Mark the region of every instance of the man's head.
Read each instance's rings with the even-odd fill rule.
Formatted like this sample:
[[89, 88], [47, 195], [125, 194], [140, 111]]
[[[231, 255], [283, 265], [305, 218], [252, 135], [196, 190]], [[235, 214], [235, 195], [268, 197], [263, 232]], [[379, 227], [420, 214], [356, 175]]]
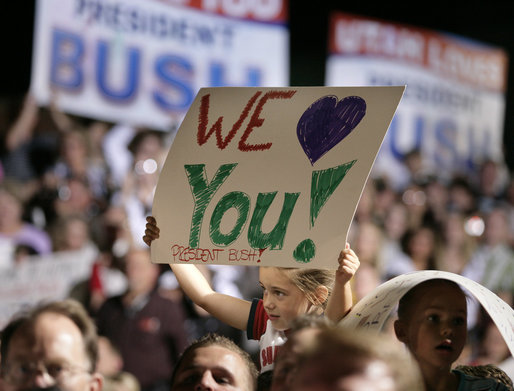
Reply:
[[291, 327], [288, 332], [288, 338], [284, 345], [281, 346], [278, 352], [273, 371], [273, 377], [271, 391], [283, 391], [291, 389], [292, 384], [296, 376], [296, 372], [299, 360], [301, 356], [312, 344], [319, 332], [330, 329], [334, 325], [325, 317], [321, 317], [314, 314], [305, 314], [298, 317], [291, 323]]
[[155, 288], [159, 274], [159, 265], [152, 263], [149, 249], [144, 249], [132, 248], [126, 253], [125, 260], [126, 274], [130, 292], [137, 295], [142, 294], [147, 294]]
[[65, 391], [99, 391], [102, 387], [102, 378], [95, 370], [98, 352], [97, 347], [97, 336], [95, 326], [85, 310], [78, 302], [71, 300], [66, 300], [42, 304], [26, 312], [18, 314], [4, 329], [1, 334], [1, 374], [3, 391], [18, 391], [26, 389], [56, 387]]
[[296, 374], [289, 389], [303, 391], [361, 391], [365, 390], [384, 391], [406, 391], [423, 389], [420, 373], [415, 364], [397, 342], [392, 340], [388, 335], [382, 335], [372, 334], [364, 330], [336, 328], [318, 329], [316, 334], [310, 337], [311, 341], [298, 355], [295, 371]]
[[257, 369], [249, 354], [243, 350], [228, 338], [214, 334], [209, 334], [192, 343], [184, 352], [178, 362], [173, 373], [171, 391], [205, 390], [227, 390], [254, 391], [256, 387]]

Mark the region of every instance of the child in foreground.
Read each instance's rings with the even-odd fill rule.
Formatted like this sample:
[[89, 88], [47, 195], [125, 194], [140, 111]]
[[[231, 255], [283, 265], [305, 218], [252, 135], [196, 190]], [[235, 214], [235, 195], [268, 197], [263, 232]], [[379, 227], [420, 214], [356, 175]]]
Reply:
[[[263, 291], [263, 298], [249, 301], [215, 292], [195, 265], [169, 264], [184, 291], [193, 302], [221, 321], [233, 327], [247, 332], [248, 338], [259, 340], [261, 372], [272, 370], [278, 347], [284, 343], [287, 338], [286, 334], [291, 322], [300, 315], [307, 313], [325, 314], [331, 321], [337, 322], [349, 312], [353, 303], [350, 281], [359, 266], [359, 259], [348, 244], [338, 257], [339, 267], [336, 272], [320, 269], [306, 269], [275, 267], [259, 267], [259, 281]], [[149, 246], [160, 234], [154, 217], [148, 216], [144, 238], [143, 239]]]
[[467, 338], [467, 308], [466, 297], [459, 285], [451, 281], [443, 279], [432, 279], [422, 282], [411, 289], [399, 300], [398, 313], [398, 320], [395, 321], [394, 328], [397, 338], [406, 345], [419, 365], [425, 385], [426, 391], [484, 391], [491, 390], [500, 391], [509, 390], [504, 384], [493, 378], [477, 377], [468, 375], [459, 370], [452, 370], [452, 365], [459, 357], [465, 345]]

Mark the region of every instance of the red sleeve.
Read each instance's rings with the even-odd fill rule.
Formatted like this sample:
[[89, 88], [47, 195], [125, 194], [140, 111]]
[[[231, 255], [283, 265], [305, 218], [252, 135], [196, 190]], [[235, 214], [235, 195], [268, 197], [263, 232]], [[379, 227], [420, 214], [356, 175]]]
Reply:
[[259, 340], [261, 336], [265, 333], [267, 321], [269, 318], [264, 308], [262, 299], [253, 299], [248, 322], [247, 327], [247, 335], [248, 339]]
[[89, 288], [90, 292], [98, 292], [103, 293], [103, 288], [100, 273], [100, 266], [96, 261], [93, 265], [91, 276], [89, 282]]

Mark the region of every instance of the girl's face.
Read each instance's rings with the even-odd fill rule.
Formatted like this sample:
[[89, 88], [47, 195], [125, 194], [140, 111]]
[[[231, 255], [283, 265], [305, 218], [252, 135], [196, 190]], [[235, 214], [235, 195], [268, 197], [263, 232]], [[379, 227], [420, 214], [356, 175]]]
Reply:
[[415, 233], [411, 239], [409, 246], [410, 254], [413, 258], [418, 259], [428, 259], [431, 255], [434, 250], [434, 235], [432, 231], [423, 227], [422, 229]]
[[440, 370], [449, 371], [453, 362], [457, 360], [466, 342], [467, 334], [467, 309], [465, 296], [457, 287], [444, 283], [438, 284], [426, 287], [420, 287], [411, 309], [406, 320], [398, 321], [395, 327], [399, 339], [406, 344], [411, 352], [415, 357], [423, 372], [430, 370]]
[[259, 280], [260, 284], [263, 289], [263, 302], [264, 308], [274, 328], [278, 330], [285, 330], [289, 328], [291, 321], [300, 315], [308, 312], [311, 304], [303, 292], [283, 273], [274, 267], [261, 267], [259, 271]]
[[18, 226], [21, 220], [22, 211], [21, 201], [6, 191], [0, 189], [0, 226], [5, 229], [11, 229]]
[[67, 250], [78, 250], [84, 247], [87, 243], [89, 239], [88, 225], [84, 221], [76, 219], [69, 222], [65, 233], [67, 241]]

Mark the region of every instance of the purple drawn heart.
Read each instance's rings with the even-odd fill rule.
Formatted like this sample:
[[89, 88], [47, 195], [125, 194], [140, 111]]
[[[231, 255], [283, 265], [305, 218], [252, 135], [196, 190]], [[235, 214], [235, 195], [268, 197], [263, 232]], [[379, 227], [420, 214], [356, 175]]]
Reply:
[[365, 100], [357, 96], [349, 96], [339, 101], [336, 96], [324, 96], [316, 101], [307, 108], [299, 120], [297, 126], [297, 136], [304, 151], [312, 165], [353, 131], [353, 130], [359, 123], [366, 113], [366, 104]]

